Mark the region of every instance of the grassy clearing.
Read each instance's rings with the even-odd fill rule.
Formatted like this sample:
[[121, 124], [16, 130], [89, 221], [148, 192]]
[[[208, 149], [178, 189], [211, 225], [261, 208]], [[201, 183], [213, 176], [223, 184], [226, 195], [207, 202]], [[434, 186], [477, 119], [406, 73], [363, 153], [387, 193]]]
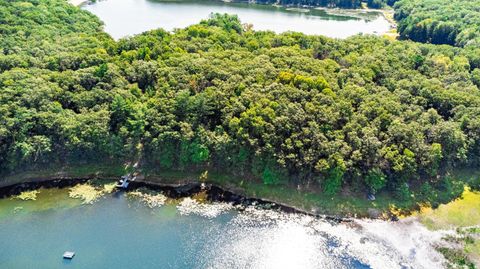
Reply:
[[428, 207], [422, 207], [420, 211], [415, 214], [419, 220], [428, 228], [432, 230], [456, 230], [455, 235], [444, 238], [446, 245], [437, 247], [447, 260], [451, 268], [475, 268], [480, 266], [480, 192], [473, 191], [466, 187], [461, 197], [454, 200], [446, 204], [441, 205], [435, 209]]
[[459, 227], [467, 227], [476, 225], [480, 225], [480, 192], [475, 192], [465, 188], [464, 192], [461, 197], [447, 204], [441, 205], [436, 209], [425, 207], [424, 206], [418, 214], [419, 218], [428, 228], [433, 230], [444, 229], [453, 229]]

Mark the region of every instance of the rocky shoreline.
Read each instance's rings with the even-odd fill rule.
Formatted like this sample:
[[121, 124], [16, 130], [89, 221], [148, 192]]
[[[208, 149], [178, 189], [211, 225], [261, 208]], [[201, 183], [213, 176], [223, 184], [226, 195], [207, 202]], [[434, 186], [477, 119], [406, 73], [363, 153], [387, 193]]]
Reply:
[[[287, 205], [281, 204], [267, 200], [256, 198], [247, 197], [243, 195], [235, 193], [213, 184], [197, 183], [175, 184], [165, 184], [142, 181], [135, 181], [131, 183], [126, 191], [130, 191], [142, 188], [146, 188], [161, 192], [170, 198], [182, 198], [192, 196], [201, 192], [205, 192], [207, 196], [207, 200], [213, 202], [221, 202], [232, 203], [233, 205], [256, 206], [266, 209], [278, 210], [287, 213], [301, 214], [315, 217], [338, 223], [345, 222], [351, 222], [353, 219], [336, 216], [332, 216], [314, 213], [303, 210]], [[0, 187], [0, 198], [6, 198], [11, 196], [18, 195], [22, 192], [42, 188], [65, 188], [74, 186], [74, 185], [88, 182], [91, 178], [49, 178], [47, 179], [21, 183]]]

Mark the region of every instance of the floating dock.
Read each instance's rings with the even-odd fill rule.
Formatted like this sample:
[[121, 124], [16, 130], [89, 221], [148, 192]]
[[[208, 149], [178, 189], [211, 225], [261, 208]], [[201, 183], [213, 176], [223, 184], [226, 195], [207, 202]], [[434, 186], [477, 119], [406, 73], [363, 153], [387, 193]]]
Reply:
[[71, 259], [75, 256], [75, 252], [67, 251], [65, 253], [64, 251], [63, 258], [66, 259]]

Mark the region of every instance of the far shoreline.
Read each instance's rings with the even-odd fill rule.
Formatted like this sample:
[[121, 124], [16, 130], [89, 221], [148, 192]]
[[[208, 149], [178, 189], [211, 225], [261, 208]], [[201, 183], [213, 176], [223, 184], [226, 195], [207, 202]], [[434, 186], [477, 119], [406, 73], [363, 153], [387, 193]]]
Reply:
[[[352, 8], [330, 7], [323, 6], [317, 5], [292, 5], [270, 4], [266, 4], [254, 2], [252, 3], [248, 2], [248, 4], [264, 5], [268, 6], [269, 5], [275, 7], [282, 7], [288, 9], [304, 9], [308, 11], [313, 10], [324, 10], [327, 14], [336, 15], [352, 15], [347, 12], [360, 12], [364, 13], [369, 12], [374, 12], [378, 13], [385, 18], [388, 23], [390, 27], [390, 31], [381, 34], [388, 36], [392, 36], [396, 38], [399, 35], [396, 33], [397, 23], [393, 16], [394, 11], [393, 8], [383, 7], [385, 8], [374, 9], [370, 8], [363, 4], [358, 8]], [[67, 0], [68, 3], [74, 6], [80, 7], [85, 4], [92, 3], [96, 1], [88, 0]], [[236, 0], [215, 0], [224, 3], [244, 3], [244, 2]]]

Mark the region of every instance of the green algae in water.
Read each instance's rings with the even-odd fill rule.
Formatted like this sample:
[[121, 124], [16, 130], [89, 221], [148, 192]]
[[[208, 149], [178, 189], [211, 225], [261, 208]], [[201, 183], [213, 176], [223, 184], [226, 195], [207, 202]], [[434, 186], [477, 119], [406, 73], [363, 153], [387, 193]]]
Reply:
[[116, 183], [114, 182], [112, 183], [108, 183], [103, 185], [103, 191], [106, 193], [113, 193], [116, 187]]
[[59, 188], [45, 189], [42, 188], [35, 191], [35, 199], [21, 199], [17, 196], [9, 198], [0, 199], [0, 220], [15, 216], [28, 216], [32, 214], [51, 210], [63, 210], [72, 208], [81, 205], [81, 201], [75, 199], [71, 199], [68, 194], [68, 189], [57, 189]]
[[92, 204], [96, 201], [101, 197], [107, 193], [112, 193], [115, 188], [115, 183], [105, 184], [101, 187], [96, 187], [90, 184], [86, 183], [87, 184], [79, 184], [71, 187], [69, 193], [69, 197], [82, 200], [82, 204]]
[[25, 191], [18, 195], [13, 197], [14, 199], [27, 200], [36, 200], [37, 196], [37, 195], [39, 192], [39, 190], [32, 190], [30, 191]]
[[151, 208], [160, 207], [164, 205], [167, 200], [166, 196], [160, 193], [149, 191], [145, 189], [138, 189], [140, 190], [133, 191], [128, 193], [128, 196], [131, 197], [139, 199], [147, 206]]
[[82, 201], [83, 204], [91, 204], [98, 199], [98, 198], [101, 194], [101, 191], [99, 191], [92, 186], [87, 184], [80, 184], [70, 188], [69, 195], [72, 198], [83, 200]]

